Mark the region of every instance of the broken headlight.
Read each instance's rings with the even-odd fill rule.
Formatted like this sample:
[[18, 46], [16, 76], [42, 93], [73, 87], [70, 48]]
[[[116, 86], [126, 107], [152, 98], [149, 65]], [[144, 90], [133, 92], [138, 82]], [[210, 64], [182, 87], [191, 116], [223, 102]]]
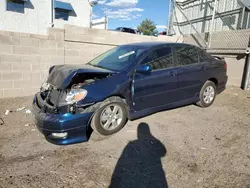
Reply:
[[66, 103], [71, 104], [79, 101], [85, 98], [87, 94], [87, 90], [83, 89], [71, 89], [67, 94], [65, 99]]

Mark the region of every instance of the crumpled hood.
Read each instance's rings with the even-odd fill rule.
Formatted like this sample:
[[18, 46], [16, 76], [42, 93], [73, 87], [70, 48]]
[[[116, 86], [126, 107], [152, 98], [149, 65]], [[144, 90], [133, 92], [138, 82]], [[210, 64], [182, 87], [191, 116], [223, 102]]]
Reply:
[[89, 65], [57, 65], [50, 68], [50, 73], [47, 80], [48, 83], [59, 89], [64, 89], [70, 84], [73, 77], [79, 73], [90, 73], [111, 74], [116, 72], [109, 70]]

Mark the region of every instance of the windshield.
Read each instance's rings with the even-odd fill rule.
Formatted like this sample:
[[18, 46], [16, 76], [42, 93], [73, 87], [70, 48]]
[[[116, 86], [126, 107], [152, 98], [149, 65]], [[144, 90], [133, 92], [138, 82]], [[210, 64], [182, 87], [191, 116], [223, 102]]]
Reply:
[[136, 61], [140, 55], [144, 52], [145, 52], [145, 49], [141, 47], [131, 46], [120, 46], [110, 50], [99, 56], [93, 60], [88, 63], [90, 65], [99, 67], [111, 70], [117, 71], [121, 71], [125, 69]]

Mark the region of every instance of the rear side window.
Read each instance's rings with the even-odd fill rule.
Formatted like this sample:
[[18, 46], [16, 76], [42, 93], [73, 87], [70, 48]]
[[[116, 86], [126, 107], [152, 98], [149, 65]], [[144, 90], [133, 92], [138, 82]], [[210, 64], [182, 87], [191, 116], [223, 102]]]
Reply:
[[180, 46], [175, 48], [176, 53], [176, 57], [177, 65], [178, 66], [190, 65], [199, 63], [199, 60], [198, 53], [195, 47], [191, 46]]
[[167, 47], [163, 48], [155, 50], [149, 54], [147, 58], [144, 60], [142, 64], [147, 64], [151, 65], [153, 71], [154, 70], [163, 69], [167, 68], [174, 67], [173, 59], [173, 55], [172, 48], [170, 47]]
[[210, 58], [210, 56], [203, 50], [199, 48], [197, 48], [198, 54], [199, 54], [199, 58], [200, 62], [205, 62], [209, 60]]

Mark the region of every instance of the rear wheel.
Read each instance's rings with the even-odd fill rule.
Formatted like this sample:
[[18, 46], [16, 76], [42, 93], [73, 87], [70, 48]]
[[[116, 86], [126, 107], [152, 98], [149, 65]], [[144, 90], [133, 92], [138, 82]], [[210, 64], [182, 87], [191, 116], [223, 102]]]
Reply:
[[203, 108], [208, 107], [212, 105], [215, 99], [216, 95], [216, 87], [215, 83], [211, 81], [207, 81], [203, 86], [200, 92], [200, 101], [196, 104], [199, 106]]
[[91, 122], [91, 125], [92, 129], [101, 135], [107, 136], [115, 133], [119, 131], [123, 128], [127, 121], [127, 110], [126, 105], [121, 98], [117, 97], [111, 97], [103, 102], [100, 107], [95, 113]]

